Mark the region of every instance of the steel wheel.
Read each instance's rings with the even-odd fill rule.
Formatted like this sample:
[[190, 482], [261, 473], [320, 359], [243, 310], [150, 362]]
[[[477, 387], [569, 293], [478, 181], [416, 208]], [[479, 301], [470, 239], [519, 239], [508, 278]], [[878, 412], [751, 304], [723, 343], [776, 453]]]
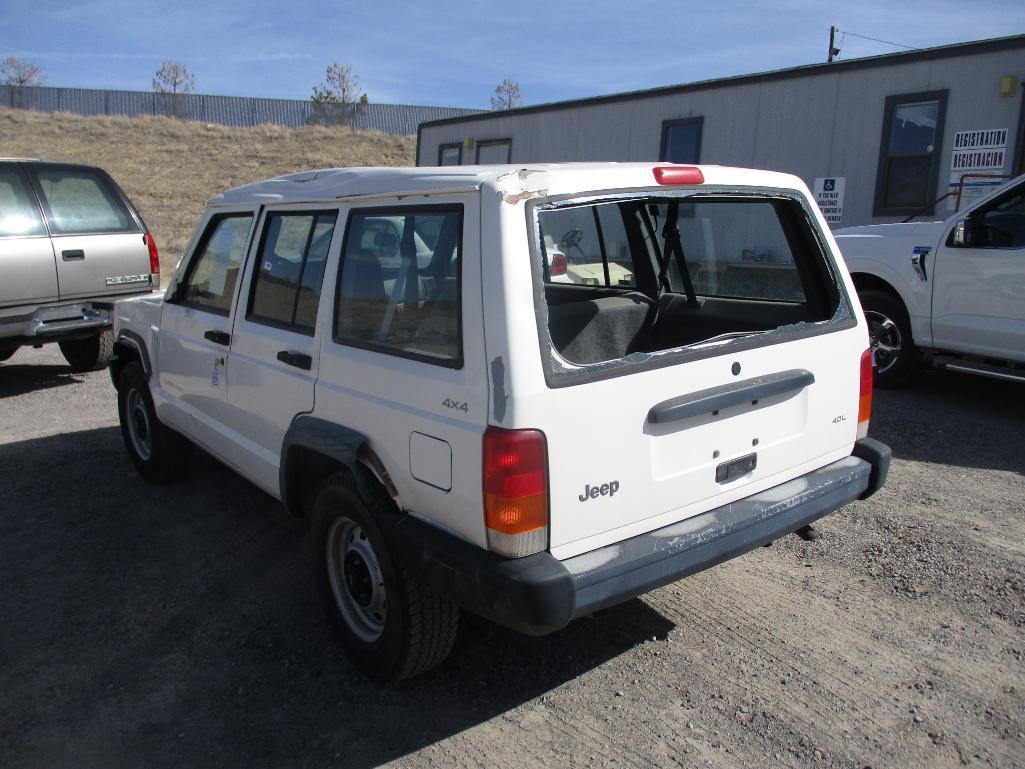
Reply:
[[127, 431], [133, 447], [143, 461], [148, 461], [152, 455], [152, 432], [147, 405], [138, 389], [133, 388], [127, 393], [125, 407], [127, 422]]
[[866, 310], [865, 315], [868, 323], [874, 364], [879, 375], [889, 372], [899, 360], [903, 349], [903, 340], [900, 329], [896, 322], [882, 313], [875, 310]]
[[341, 517], [332, 522], [326, 541], [327, 570], [336, 604], [351, 631], [362, 641], [370, 643], [378, 640], [384, 631], [387, 614], [387, 598], [382, 570], [373, 546], [360, 526], [348, 517]]

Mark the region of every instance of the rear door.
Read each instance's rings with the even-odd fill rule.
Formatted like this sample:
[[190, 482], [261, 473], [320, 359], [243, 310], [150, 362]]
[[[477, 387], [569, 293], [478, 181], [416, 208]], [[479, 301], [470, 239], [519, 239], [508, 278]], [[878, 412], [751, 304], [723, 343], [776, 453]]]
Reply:
[[57, 274], [53, 250], [36, 197], [19, 165], [15, 163], [0, 163], [0, 306], [31, 304], [56, 300], [58, 296]]
[[261, 222], [258, 245], [238, 301], [227, 366], [229, 379], [227, 425], [238, 438], [236, 466], [273, 494], [277, 489], [280, 452], [284, 435], [296, 415], [314, 410], [314, 387], [318, 373], [323, 323], [318, 323], [320, 301], [328, 256], [337, 250], [336, 238], [338, 207], [280, 206], [266, 210]]
[[[541, 427], [547, 436], [550, 463], [551, 549], [561, 558], [667, 525], [784, 482], [851, 453], [858, 420], [859, 364], [868, 339], [847, 313], [846, 323], [832, 321], [842, 299], [803, 209], [794, 201], [728, 194], [681, 206], [667, 228], [668, 205], [654, 202], [623, 208], [621, 218], [602, 211], [589, 227], [579, 208], [541, 211], [542, 231], [558, 242], [574, 229], [588, 262], [609, 263], [608, 277], [597, 287], [555, 285], [546, 292], [572, 301], [549, 313], [549, 323], [565, 323], [556, 337], [570, 340], [548, 356], [550, 389], [517, 415], [517, 427]], [[666, 284], [660, 295], [644, 297], [630, 286], [617, 287], [612, 266], [626, 262], [638, 286]], [[666, 244], [672, 229], [679, 228], [682, 254]], [[631, 259], [643, 242], [651, 256]], [[664, 282], [658, 275], [660, 262], [666, 265]]]
[[107, 174], [100, 169], [68, 165], [44, 164], [25, 164], [26, 171], [32, 176], [49, 224], [55, 254], [60, 298], [67, 299], [125, 294], [148, 289], [150, 285], [150, 258], [142, 224], [120, 191]]

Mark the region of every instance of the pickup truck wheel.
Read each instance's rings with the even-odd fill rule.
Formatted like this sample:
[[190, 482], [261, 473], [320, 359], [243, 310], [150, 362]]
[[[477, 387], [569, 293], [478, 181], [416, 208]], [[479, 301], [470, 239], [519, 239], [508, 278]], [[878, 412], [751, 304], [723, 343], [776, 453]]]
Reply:
[[874, 381], [877, 387], [894, 387], [906, 381], [915, 370], [920, 358], [920, 352], [913, 341], [907, 311], [900, 300], [885, 291], [867, 290], [859, 294], [868, 325], [875, 368]]
[[401, 680], [429, 670], [442, 662], [450, 652], [458, 629], [459, 610], [454, 604], [423, 587], [393, 561], [385, 540], [375, 521], [378, 515], [393, 514], [390, 501], [380, 494], [364, 501], [348, 474], [337, 474], [329, 477], [317, 494], [311, 519], [311, 530], [317, 588], [330, 620], [350, 658], [371, 677], [384, 680]]
[[96, 335], [89, 338], [65, 341], [59, 343], [60, 350], [73, 371], [78, 372], [98, 371], [107, 367], [113, 355], [113, 335], [111, 329], [105, 329]]
[[122, 436], [131, 461], [141, 475], [148, 480], [157, 483], [169, 482], [182, 476], [187, 467], [191, 446], [184, 437], [161, 423], [157, 417], [147, 383], [139, 363], [131, 362], [126, 365], [121, 373], [118, 390], [118, 408]]

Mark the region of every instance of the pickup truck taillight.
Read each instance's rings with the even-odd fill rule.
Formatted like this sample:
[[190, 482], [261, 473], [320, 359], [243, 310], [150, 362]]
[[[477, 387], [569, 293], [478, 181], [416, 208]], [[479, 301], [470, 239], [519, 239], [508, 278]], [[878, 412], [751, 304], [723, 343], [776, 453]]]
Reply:
[[543, 431], [530, 429], [510, 430], [489, 426], [483, 436], [483, 498], [489, 550], [510, 557], [520, 557], [543, 551], [547, 545], [549, 517], [547, 444]]
[[144, 239], [148, 248], [150, 263], [150, 267], [151, 283], [154, 288], [159, 288], [160, 280], [160, 271], [159, 252], [154, 237], [150, 232], [145, 232]]
[[859, 439], [867, 437], [872, 405], [873, 377], [873, 357], [872, 350], [868, 349], [862, 353], [860, 367], [859, 409], [858, 416], [857, 438]]
[[560, 253], [555, 253], [552, 258], [552, 262], [550, 268], [550, 276], [556, 276], [568, 274], [567, 273], [568, 266], [566, 256]]

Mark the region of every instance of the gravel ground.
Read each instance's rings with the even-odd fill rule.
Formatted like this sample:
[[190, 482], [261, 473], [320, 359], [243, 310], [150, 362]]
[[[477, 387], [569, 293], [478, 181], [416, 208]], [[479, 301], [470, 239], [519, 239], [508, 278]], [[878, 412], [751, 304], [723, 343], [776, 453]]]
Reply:
[[53, 347], [20, 352], [0, 369], [0, 767], [288, 767], [708, 766], [877, 767], [1025, 766], [1025, 388], [956, 375], [928, 374], [901, 392], [877, 392], [872, 434], [894, 447], [890, 483], [879, 494], [822, 520], [819, 541], [785, 540], [541, 638], [528, 638], [478, 620], [465, 621], [455, 655], [439, 670], [397, 687], [379, 687], [351, 667], [330, 634], [312, 587], [304, 526], [268, 497], [210, 459], [199, 458], [188, 481], [157, 489], [138, 479], [122, 447], [108, 374], [73, 375]]

